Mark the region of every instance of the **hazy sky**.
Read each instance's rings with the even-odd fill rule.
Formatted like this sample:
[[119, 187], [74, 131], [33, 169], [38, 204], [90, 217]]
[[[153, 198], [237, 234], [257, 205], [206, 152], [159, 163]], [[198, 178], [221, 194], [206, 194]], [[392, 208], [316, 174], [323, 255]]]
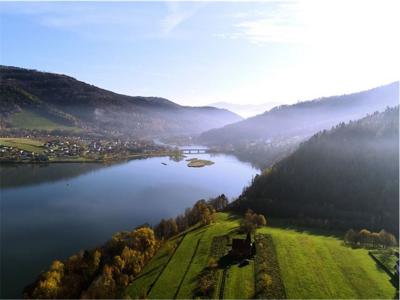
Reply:
[[17, 66], [67, 74], [83, 81], [117, 92], [130, 95], [161, 96], [182, 104], [199, 105], [220, 101], [236, 103], [258, 103], [273, 102], [290, 103], [322, 96], [362, 90], [399, 79], [400, 27], [400, 1], [337, 0], [238, 2], [100, 2], [28, 3], [0, 2], [1, 64]]

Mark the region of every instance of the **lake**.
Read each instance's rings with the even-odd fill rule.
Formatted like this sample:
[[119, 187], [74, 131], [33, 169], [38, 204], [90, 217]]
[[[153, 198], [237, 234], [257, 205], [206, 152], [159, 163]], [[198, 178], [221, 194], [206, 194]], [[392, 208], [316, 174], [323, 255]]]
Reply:
[[80, 164], [16, 165], [0, 165], [1, 240], [1, 298], [20, 298], [23, 287], [32, 282], [40, 272], [48, 268], [53, 259], [64, 259], [81, 250], [103, 244], [117, 231], [130, 230], [144, 223], [156, 224], [161, 218], [173, 217], [190, 207], [198, 200], [216, 196], [223, 193], [229, 198], [238, 197], [243, 189], [259, 171], [247, 163], [242, 162], [230, 155], [195, 154], [186, 157], [213, 160], [215, 164], [201, 168], [189, 168], [186, 161], [175, 161], [166, 157], [157, 157], [109, 165], [92, 163]]

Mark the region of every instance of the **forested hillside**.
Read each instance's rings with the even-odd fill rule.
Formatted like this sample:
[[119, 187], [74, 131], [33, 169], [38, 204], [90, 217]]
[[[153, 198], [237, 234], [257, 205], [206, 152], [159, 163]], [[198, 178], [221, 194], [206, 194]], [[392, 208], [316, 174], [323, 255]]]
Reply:
[[223, 126], [241, 120], [239, 116], [229, 111], [212, 107], [192, 107], [182, 106], [163, 98], [153, 97], [134, 97], [117, 94], [85, 83], [68, 76], [12, 67], [0, 66], [1, 116], [1, 128], [21, 127], [19, 120], [25, 118], [28, 125], [33, 123], [30, 119], [35, 118], [43, 123], [43, 119], [49, 120], [49, 127], [64, 126], [71, 126], [116, 134], [125, 134], [133, 136], [151, 136], [189, 134], [195, 134], [209, 129]]
[[330, 130], [320, 132], [304, 143], [292, 154], [255, 178], [253, 182], [233, 205], [236, 210], [243, 210], [250, 208], [273, 217], [293, 218], [305, 223], [337, 228], [368, 228], [374, 230], [386, 229], [392, 232], [398, 232], [399, 216], [399, 176], [398, 172], [399, 160], [399, 106], [395, 108], [388, 108], [384, 113], [375, 113], [357, 121], [346, 124], [342, 123]]
[[199, 139], [202, 143], [225, 149], [233, 150], [239, 157], [252, 162], [263, 168], [268, 167], [296, 149], [299, 143], [321, 130], [328, 129], [340, 123], [358, 119], [376, 111], [382, 111], [388, 106], [395, 106], [399, 104], [399, 81], [359, 93], [321, 98], [310, 101], [306, 101], [291, 105], [284, 105], [276, 107], [262, 114], [224, 127], [211, 130], [202, 134]]

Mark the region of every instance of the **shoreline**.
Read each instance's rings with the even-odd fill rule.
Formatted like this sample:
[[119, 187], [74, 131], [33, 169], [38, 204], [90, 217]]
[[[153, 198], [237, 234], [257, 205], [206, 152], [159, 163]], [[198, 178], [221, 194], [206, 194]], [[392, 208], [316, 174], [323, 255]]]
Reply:
[[41, 164], [64, 163], [109, 163], [125, 161], [144, 158], [159, 157], [172, 156], [176, 156], [176, 152], [163, 152], [159, 153], [135, 154], [116, 158], [96, 159], [87, 159], [83, 158], [71, 159], [58, 159], [43, 161], [29, 161], [7, 160], [0, 160], [0, 165], [3, 164]]

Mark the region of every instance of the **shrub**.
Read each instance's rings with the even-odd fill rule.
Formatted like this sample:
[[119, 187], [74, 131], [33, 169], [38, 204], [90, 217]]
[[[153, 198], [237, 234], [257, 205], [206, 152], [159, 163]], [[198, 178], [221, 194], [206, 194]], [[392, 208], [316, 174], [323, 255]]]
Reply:
[[261, 276], [261, 286], [265, 289], [269, 288], [272, 284], [272, 278], [269, 274], [265, 273]]
[[211, 298], [213, 293], [215, 289], [216, 283], [215, 272], [211, 270], [203, 272], [204, 273], [200, 275], [200, 277], [198, 281], [198, 289], [200, 296], [203, 296]]
[[216, 259], [212, 257], [211, 257], [208, 262], [207, 266], [209, 267], [207, 268], [213, 269], [218, 267], [218, 263]]

